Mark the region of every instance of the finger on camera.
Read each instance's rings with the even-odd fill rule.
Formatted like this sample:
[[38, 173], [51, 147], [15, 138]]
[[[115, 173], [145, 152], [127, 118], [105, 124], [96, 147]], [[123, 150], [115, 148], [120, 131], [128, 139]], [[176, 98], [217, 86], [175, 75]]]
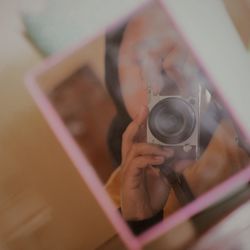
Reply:
[[167, 158], [171, 157], [175, 154], [174, 153], [173, 149], [169, 148], [164, 148], [158, 145], [146, 143], [134, 143], [131, 148], [129, 157], [136, 157], [140, 155], [155, 155], [164, 156]]
[[148, 107], [144, 105], [142, 105], [140, 109], [140, 110], [137, 115], [133, 121], [139, 125], [139, 126], [144, 123], [148, 115]]
[[152, 156], [148, 155], [146, 156], [141, 156], [134, 158], [128, 166], [125, 172], [135, 171], [139, 170], [140, 172], [142, 169], [152, 165], [159, 165], [163, 163], [165, 159], [163, 156]]
[[134, 138], [136, 137], [137, 133], [138, 133], [139, 127], [136, 123], [132, 122], [131, 122], [126, 129], [122, 136], [122, 155], [125, 157], [129, 151], [134, 142]]
[[136, 136], [138, 132], [141, 125], [145, 122], [148, 112], [146, 108], [146, 107], [143, 106], [141, 111], [140, 112], [136, 117], [128, 126], [122, 136], [122, 142], [123, 146], [127, 146], [133, 143]]

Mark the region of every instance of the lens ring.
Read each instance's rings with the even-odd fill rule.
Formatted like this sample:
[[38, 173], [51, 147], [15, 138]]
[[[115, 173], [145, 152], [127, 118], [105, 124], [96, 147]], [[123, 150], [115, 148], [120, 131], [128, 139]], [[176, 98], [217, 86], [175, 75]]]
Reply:
[[148, 123], [149, 128], [153, 136], [160, 141], [166, 144], [177, 144], [182, 142], [188, 139], [192, 134], [195, 128], [196, 120], [195, 113], [193, 108], [191, 104], [185, 100], [179, 97], [167, 97], [156, 104], [152, 109], [149, 114]]

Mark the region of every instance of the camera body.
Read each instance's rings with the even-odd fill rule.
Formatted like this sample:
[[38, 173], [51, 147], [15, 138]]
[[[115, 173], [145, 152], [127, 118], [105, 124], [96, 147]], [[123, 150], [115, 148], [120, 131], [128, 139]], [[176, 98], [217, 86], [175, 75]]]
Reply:
[[199, 154], [199, 141], [200, 119], [201, 89], [198, 83], [192, 89], [192, 91], [187, 91], [181, 95], [176, 94], [170, 95], [165, 95], [160, 92], [156, 94], [150, 86], [148, 86], [148, 106], [149, 112], [147, 124], [147, 142], [173, 148], [175, 152], [175, 159], [197, 159]]

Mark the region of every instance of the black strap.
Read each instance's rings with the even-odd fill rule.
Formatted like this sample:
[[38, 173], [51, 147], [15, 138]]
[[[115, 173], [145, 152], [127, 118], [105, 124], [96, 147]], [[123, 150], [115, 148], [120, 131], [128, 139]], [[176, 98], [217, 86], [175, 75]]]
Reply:
[[[132, 231], [135, 235], [138, 235], [150, 228], [159, 222], [162, 221], [163, 217], [163, 209], [153, 216], [149, 218], [144, 220], [134, 221], [126, 221], [128, 225]], [[119, 210], [122, 214], [121, 209], [119, 209]]]
[[160, 168], [161, 173], [165, 176], [167, 180], [173, 189], [178, 200], [182, 207], [194, 200], [195, 198], [185, 178], [182, 174], [177, 173], [173, 170], [172, 169], [165, 166], [164, 166]]

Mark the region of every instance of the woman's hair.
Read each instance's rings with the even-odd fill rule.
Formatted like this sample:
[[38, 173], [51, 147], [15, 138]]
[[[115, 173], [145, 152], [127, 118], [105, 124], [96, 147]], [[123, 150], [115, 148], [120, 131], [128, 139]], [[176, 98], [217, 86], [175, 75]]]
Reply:
[[116, 107], [117, 111], [117, 113], [123, 114], [127, 114], [122, 95], [121, 94], [119, 78], [118, 71], [118, 58], [120, 45], [122, 41], [123, 37], [123, 34], [126, 26], [124, 24], [119, 30], [115, 30], [115, 32], [110, 32], [106, 35], [106, 39], [105, 64], [105, 80], [107, 89]]
[[123, 38], [123, 34], [126, 27], [126, 23], [120, 28], [112, 32], [108, 32], [106, 36], [105, 65], [105, 81], [107, 89], [115, 105], [117, 112], [111, 124], [108, 135], [108, 143], [109, 149], [113, 157], [114, 161], [114, 166], [120, 165], [121, 161], [121, 145], [122, 135], [128, 125], [132, 121], [125, 107], [123, 98], [121, 92], [118, 70], [118, 58], [120, 46]]

